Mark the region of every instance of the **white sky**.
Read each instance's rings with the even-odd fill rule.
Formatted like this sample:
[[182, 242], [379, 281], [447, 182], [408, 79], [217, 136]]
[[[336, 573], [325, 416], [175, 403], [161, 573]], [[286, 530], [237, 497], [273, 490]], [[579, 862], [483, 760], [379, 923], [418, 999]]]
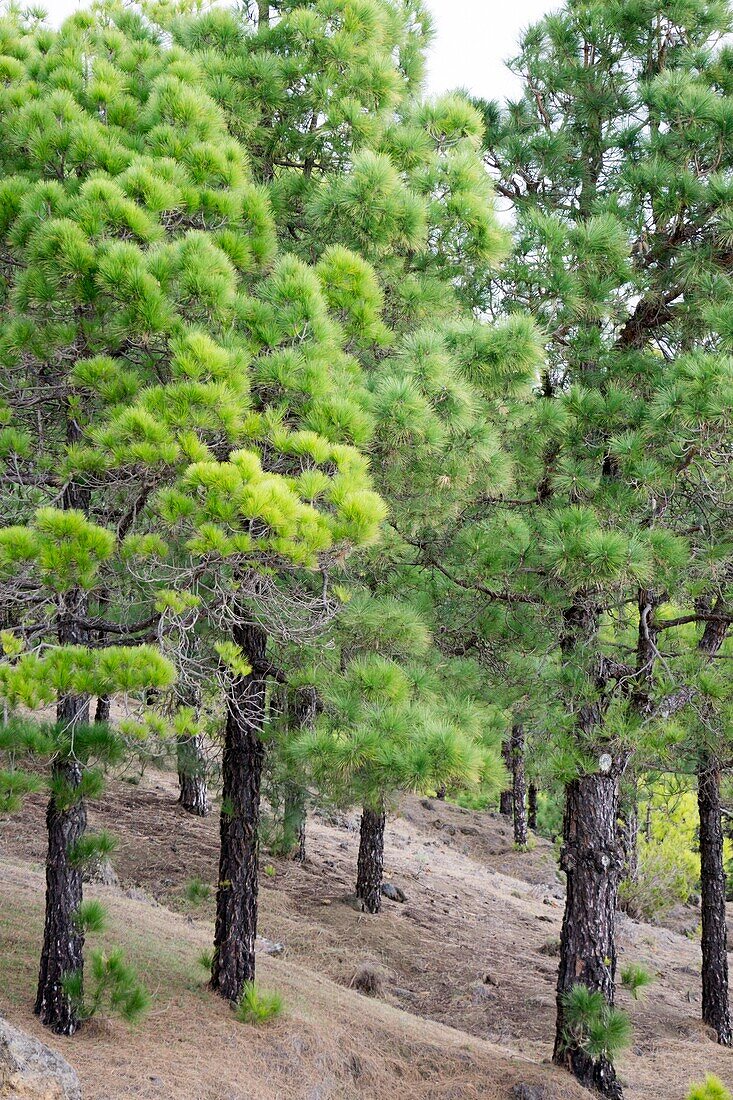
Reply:
[[[519, 32], [549, 10], [559, 6], [559, 0], [445, 0], [427, 0], [435, 18], [436, 38], [431, 52], [429, 74], [429, 91], [440, 92], [460, 86], [487, 98], [502, 98], [515, 92], [516, 87], [510, 74], [505, 70], [503, 62], [515, 53]], [[40, 0], [55, 24], [73, 11], [85, 6], [84, 0]]]

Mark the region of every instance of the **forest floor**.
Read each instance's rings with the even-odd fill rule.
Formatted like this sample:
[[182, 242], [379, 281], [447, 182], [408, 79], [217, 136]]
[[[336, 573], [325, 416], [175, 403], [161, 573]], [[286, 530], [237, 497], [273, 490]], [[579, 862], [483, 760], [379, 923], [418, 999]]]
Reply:
[[[552, 846], [538, 838], [529, 852], [515, 852], [506, 819], [433, 801], [407, 797], [388, 822], [385, 877], [406, 892], [405, 904], [386, 900], [380, 916], [363, 915], [350, 905], [358, 845], [358, 816], [313, 816], [308, 823], [308, 859], [304, 866], [263, 855], [260, 934], [285, 946], [283, 956], [258, 960], [258, 981], [283, 993], [287, 1011], [280, 1020], [259, 1030], [235, 1022], [229, 1009], [208, 992], [196, 957], [211, 943], [219, 818], [192, 819], [175, 804], [176, 776], [154, 770], [136, 785], [114, 779], [90, 812], [91, 828], [108, 827], [120, 841], [114, 861], [120, 885], [87, 888], [110, 908], [112, 926], [101, 940], [121, 944], [155, 996], [145, 1022], [128, 1033], [120, 1023], [93, 1023], [72, 1039], [51, 1042], [78, 1068], [88, 1100], [351, 1100], [392, 1100], [510, 1100], [516, 1083], [544, 1084], [546, 1100], [581, 1100], [589, 1095], [549, 1064], [554, 1022], [554, 990], [563, 896]], [[656, 978], [645, 999], [635, 1003], [622, 989], [617, 1000], [633, 1017], [635, 1043], [619, 1062], [627, 1100], [684, 1100], [690, 1083], [711, 1071], [733, 1086], [733, 1053], [717, 1046], [700, 1022], [698, 909], [679, 909], [665, 928], [619, 918], [619, 963], [641, 962]], [[44, 836], [42, 799], [34, 795], [21, 813], [0, 822], [0, 1011], [30, 1032], [43, 1033], [30, 1011], [42, 922]], [[212, 886], [211, 897], [197, 904], [186, 901], [186, 886], [195, 877]], [[378, 990], [369, 997], [357, 991], [365, 969]]]

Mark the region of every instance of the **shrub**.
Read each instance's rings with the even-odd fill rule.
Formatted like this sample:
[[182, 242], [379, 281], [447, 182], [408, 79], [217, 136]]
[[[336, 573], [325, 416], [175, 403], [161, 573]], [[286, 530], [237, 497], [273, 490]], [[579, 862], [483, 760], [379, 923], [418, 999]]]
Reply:
[[149, 994], [139, 982], [135, 970], [125, 962], [121, 949], [115, 949], [108, 954], [98, 950], [92, 953], [88, 979], [85, 990], [81, 971], [76, 971], [64, 977], [63, 988], [73, 1003], [80, 1019], [88, 1019], [96, 1015], [119, 1016], [128, 1023], [133, 1023], [145, 1012], [150, 1002]]
[[198, 957], [197, 962], [205, 971], [210, 972], [213, 964], [214, 954], [213, 949], [204, 949]]
[[623, 987], [630, 992], [635, 1001], [639, 999], [645, 988], [652, 984], [653, 978], [651, 974], [643, 967], [638, 964], [631, 963], [622, 968], [621, 973], [621, 982]]
[[106, 926], [107, 916], [106, 910], [102, 903], [95, 899], [89, 899], [82, 902], [75, 915], [75, 923], [78, 928], [85, 933], [93, 933], [102, 932]]
[[568, 1046], [580, 1047], [593, 1059], [605, 1058], [612, 1063], [619, 1053], [630, 1044], [632, 1032], [630, 1021], [625, 1013], [610, 1006], [600, 991], [593, 991], [581, 983], [577, 983], [563, 997], [566, 1025], [565, 1040]]
[[283, 1012], [283, 1001], [281, 995], [276, 992], [258, 990], [253, 982], [245, 983], [242, 997], [235, 1010], [236, 1018], [241, 1022], [256, 1025], [260, 1025], [278, 1017]]
[[704, 1083], [694, 1084], [691, 1089], [686, 1100], [733, 1100], [733, 1096], [720, 1079], [712, 1075], [707, 1075]]
[[185, 888], [185, 896], [188, 901], [193, 904], [199, 904], [208, 899], [211, 895], [211, 887], [198, 878], [195, 878], [188, 882]]
[[639, 860], [636, 880], [625, 880], [620, 884], [619, 895], [622, 906], [632, 917], [649, 921], [658, 920], [678, 902], [687, 903], [695, 887], [698, 876], [698, 862], [693, 852], [670, 837], [662, 841], [640, 839], [638, 852]]

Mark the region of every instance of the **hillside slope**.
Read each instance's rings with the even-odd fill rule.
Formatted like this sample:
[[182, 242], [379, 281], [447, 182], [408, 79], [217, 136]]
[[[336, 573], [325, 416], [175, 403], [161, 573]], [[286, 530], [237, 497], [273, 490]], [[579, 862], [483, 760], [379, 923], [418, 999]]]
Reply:
[[[115, 780], [90, 815], [93, 826], [108, 826], [121, 841], [116, 861], [120, 888], [94, 887], [115, 915], [109, 939], [125, 944], [157, 998], [142, 1027], [127, 1037], [118, 1025], [94, 1026], [59, 1048], [78, 1067], [90, 1098], [147, 1097], [193, 1100], [243, 1100], [407, 1097], [507, 1100], [516, 1082], [544, 1082], [548, 1100], [588, 1096], [547, 1064], [552, 1039], [556, 953], [563, 899], [551, 847], [540, 840], [529, 853], [515, 853], [504, 820], [427, 800], [406, 799], [388, 828], [386, 875], [407, 893], [406, 904], [388, 902], [378, 918], [358, 913], [349, 905], [358, 841], [356, 817], [310, 820], [306, 866], [263, 859], [261, 932], [287, 946], [284, 958], [260, 959], [260, 980], [284, 992], [287, 1017], [262, 1032], [234, 1023], [227, 1009], [207, 992], [195, 958], [211, 939], [212, 900], [196, 906], [185, 901], [185, 884], [195, 877], [215, 883], [218, 823], [215, 816], [203, 821], [190, 818], [175, 805], [175, 776], [154, 771], [137, 787]], [[635, 1023], [635, 1043], [620, 1065], [629, 1100], [684, 1100], [689, 1082], [712, 1070], [733, 1085], [733, 1054], [715, 1045], [699, 1022], [699, 947], [694, 938], [621, 918], [621, 961], [642, 962], [657, 978], [645, 1002], [635, 1006], [621, 993]], [[41, 924], [43, 837], [43, 801], [34, 797], [20, 816], [3, 821], [1, 920], [4, 946], [0, 1009], [31, 1030], [36, 1024], [28, 1014]], [[374, 974], [379, 995], [368, 998], [348, 987], [364, 966]], [[691, 933], [699, 918], [691, 909], [685, 917]]]

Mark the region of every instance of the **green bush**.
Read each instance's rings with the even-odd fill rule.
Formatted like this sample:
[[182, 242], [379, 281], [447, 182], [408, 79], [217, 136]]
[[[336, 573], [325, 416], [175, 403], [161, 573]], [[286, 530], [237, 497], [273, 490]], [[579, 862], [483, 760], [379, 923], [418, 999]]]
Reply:
[[733, 1100], [732, 1094], [718, 1078], [712, 1075], [707, 1075], [704, 1083], [694, 1084], [691, 1089], [686, 1100]]
[[622, 968], [621, 973], [621, 981], [623, 988], [630, 992], [634, 1000], [638, 1000], [645, 988], [652, 984], [653, 978], [651, 974], [643, 967], [638, 964], [631, 963]]
[[199, 878], [195, 878], [188, 882], [185, 888], [185, 896], [188, 901], [193, 904], [199, 904], [210, 898], [212, 891], [210, 885], [206, 884]]
[[236, 1018], [241, 1022], [256, 1025], [260, 1025], [278, 1017], [283, 1012], [283, 1001], [281, 995], [276, 992], [258, 990], [253, 982], [245, 983], [242, 997], [236, 1009]]
[[74, 1004], [79, 1019], [88, 1019], [96, 1015], [118, 1016], [128, 1023], [136, 1022], [149, 1006], [150, 996], [138, 980], [135, 970], [125, 962], [121, 949], [114, 949], [108, 955], [99, 950], [92, 952], [85, 989], [81, 971], [76, 971], [66, 976], [63, 981], [63, 989]]
[[619, 1053], [630, 1044], [632, 1035], [631, 1023], [625, 1013], [610, 1006], [600, 991], [593, 991], [579, 982], [563, 996], [563, 1002], [566, 1025], [565, 1041], [568, 1047], [574, 1046], [583, 1050], [594, 1059], [604, 1058], [612, 1063]]
[[698, 879], [698, 860], [692, 851], [680, 845], [672, 836], [661, 841], [640, 839], [638, 853], [638, 872], [635, 880], [625, 880], [620, 884], [619, 895], [621, 906], [633, 917], [650, 921], [658, 920], [676, 904], [687, 902], [694, 890]]

